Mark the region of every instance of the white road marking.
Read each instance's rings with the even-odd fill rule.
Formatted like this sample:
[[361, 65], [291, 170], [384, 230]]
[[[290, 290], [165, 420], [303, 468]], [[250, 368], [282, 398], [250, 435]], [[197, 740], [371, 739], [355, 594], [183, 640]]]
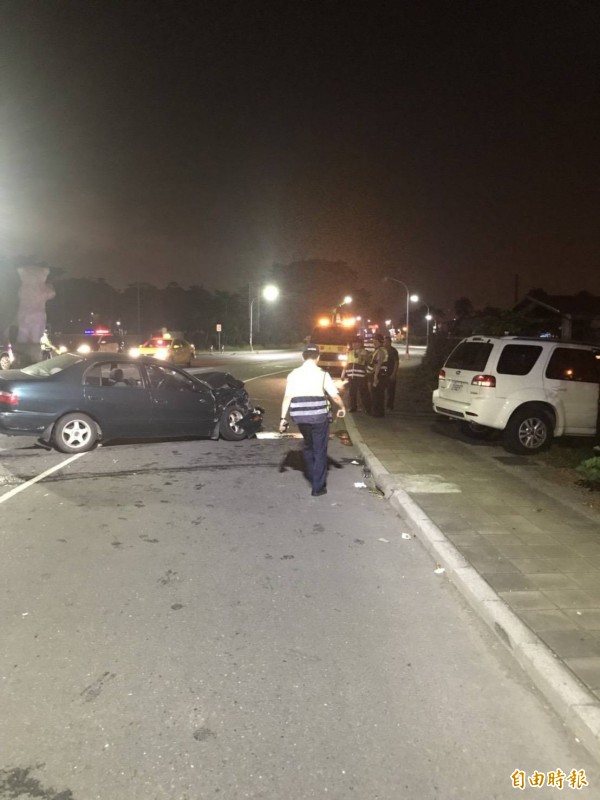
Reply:
[[301, 439], [302, 435], [299, 433], [287, 433], [283, 434], [276, 432], [272, 432], [267, 431], [263, 432], [259, 432], [256, 434], [256, 438], [261, 439]]
[[428, 493], [434, 494], [441, 493], [461, 493], [461, 489], [456, 484], [444, 481], [443, 476], [432, 474], [408, 474], [394, 473], [394, 476], [403, 490], [411, 494]]
[[247, 383], [254, 380], [259, 379], [270, 376], [280, 374], [284, 372], [289, 372], [292, 370], [288, 368], [285, 369], [279, 370], [275, 372], [268, 373], [250, 378], [246, 379], [243, 383]]
[[87, 453], [78, 453], [56, 465], [48, 469], [39, 475], [31, 479], [12, 489], [0, 497], [0, 503], [2, 503], [29, 487], [42, 480], [49, 475], [61, 469]]

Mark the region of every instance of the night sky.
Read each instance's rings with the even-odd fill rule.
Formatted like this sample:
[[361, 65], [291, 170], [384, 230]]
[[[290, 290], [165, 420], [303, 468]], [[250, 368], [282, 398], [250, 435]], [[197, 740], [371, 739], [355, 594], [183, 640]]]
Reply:
[[304, 259], [344, 260], [368, 287], [380, 291], [385, 274], [400, 278], [432, 305], [447, 307], [464, 294], [477, 305], [511, 306], [518, 274], [521, 295], [536, 285], [554, 293], [600, 292], [599, 243], [600, 6], [595, 0], [447, 2], [263, 2], [259, 0], [195, 2], [14, 0], [0, 4], [1, 126], [0, 177], [0, 256], [32, 255], [64, 269], [69, 277], [102, 277], [119, 289], [136, 280], [236, 291], [274, 264]]

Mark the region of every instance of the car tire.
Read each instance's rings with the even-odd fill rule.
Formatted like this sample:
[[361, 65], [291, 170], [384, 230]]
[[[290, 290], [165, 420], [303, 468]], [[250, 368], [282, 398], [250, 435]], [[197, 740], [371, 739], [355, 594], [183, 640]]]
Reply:
[[9, 356], [8, 353], [3, 353], [0, 357], [0, 370], [6, 370], [10, 369], [11, 365], [11, 361]]
[[99, 438], [100, 434], [97, 424], [89, 417], [82, 413], [70, 413], [62, 417], [55, 425], [53, 436], [53, 443], [60, 452], [67, 453], [79, 453], [86, 452], [92, 449]]
[[462, 434], [471, 439], [480, 441], [489, 440], [497, 432], [493, 429], [471, 421], [462, 421], [459, 423]]
[[245, 430], [239, 426], [239, 421], [245, 416], [246, 412], [238, 405], [229, 405], [223, 412], [220, 423], [219, 430], [222, 438], [229, 441], [240, 441], [248, 437]]
[[553, 424], [550, 414], [541, 408], [534, 406], [529, 406], [515, 411], [511, 417], [503, 433], [504, 446], [510, 452], [520, 455], [536, 454], [549, 448], [553, 439]]

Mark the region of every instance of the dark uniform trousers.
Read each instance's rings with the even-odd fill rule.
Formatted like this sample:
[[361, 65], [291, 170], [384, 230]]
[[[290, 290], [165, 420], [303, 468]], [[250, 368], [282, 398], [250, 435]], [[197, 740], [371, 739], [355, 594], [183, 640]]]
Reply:
[[388, 376], [387, 381], [386, 390], [387, 388], [387, 400], [386, 405], [389, 410], [393, 410], [394, 408], [396, 390], [397, 380], [397, 375], [393, 378]]
[[350, 377], [348, 381], [349, 403], [351, 412], [356, 411], [358, 406], [358, 399], [359, 395], [364, 410], [369, 414], [371, 410], [371, 400], [366, 375], [359, 377]]
[[372, 416], [379, 417], [383, 417], [385, 414], [385, 407], [384, 403], [385, 397], [385, 392], [387, 387], [388, 381], [387, 375], [380, 372], [376, 386], [372, 385]]
[[327, 453], [329, 433], [329, 421], [314, 424], [306, 423], [299, 423], [298, 427], [303, 437], [304, 443], [304, 457], [306, 476], [312, 485], [312, 493], [314, 494], [326, 488], [327, 469], [328, 461]]

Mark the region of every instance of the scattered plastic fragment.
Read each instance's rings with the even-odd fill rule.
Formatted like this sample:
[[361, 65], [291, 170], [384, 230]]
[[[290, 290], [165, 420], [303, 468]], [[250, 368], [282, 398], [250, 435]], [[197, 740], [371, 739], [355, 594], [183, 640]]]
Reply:
[[364, 482], [355, 482], [354, 485], [355, 488], [367, 488], [367, 484]]
[[438, 564], [434, 570], [435, 575], [436, 574], [442, 574], [445, 572], [445, 568], [443, 566], [439, 565]]
[[378, 540], [378, 541], [386, 543], [390, 543], [388, 542], [390, 541], [384, 538], [380, 537]]
[[351, 464], [355, 465], [359, 465], [360, 462], [356, 460], [352, 460], [351, 463]]
[[581, 611], [577, 611], [576, 614], [580, 616], [582, 615], [582, 612]]
[[410, 534], [405, 532], [402, 533], [402, 538], [407, 540], [412, 538]]

